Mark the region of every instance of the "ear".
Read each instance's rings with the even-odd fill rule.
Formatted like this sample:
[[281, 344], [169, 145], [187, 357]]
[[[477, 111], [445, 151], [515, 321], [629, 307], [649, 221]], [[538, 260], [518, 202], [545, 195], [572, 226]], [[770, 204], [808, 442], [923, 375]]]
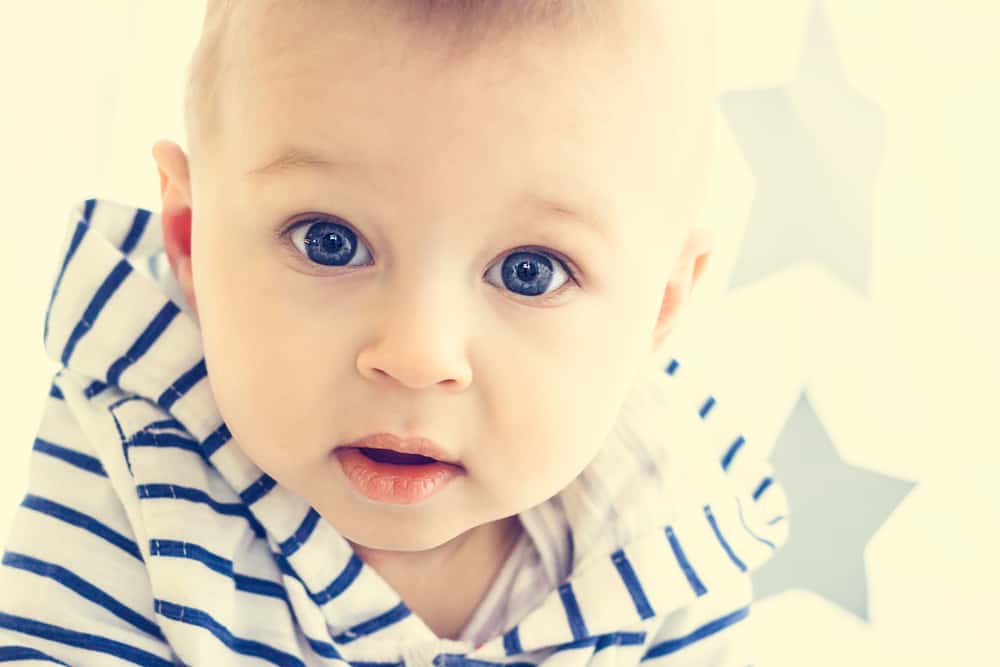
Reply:
[[188, 160], [183, 150], [174, 142], [162, 140], [155, 143], [152, 149], [152, 153], [158, 168], [162, 203], [161, 222], [164, 248], [172, 270], [180, 285], [187, 301], [197, 317], [197, 306], [193, 286], [193, 279], [191, 255], [191, 230], [192, 214]]
[[677, 259], [670, 278], [666, 286], [659, 315], [653, 333], [651, 351], [656, 354], [675, 325], [695, 285], [706, 268], [708, 259], [715, 244], [715, 235], [711, 230], [703, 229], [692, 229], [681, 253]]

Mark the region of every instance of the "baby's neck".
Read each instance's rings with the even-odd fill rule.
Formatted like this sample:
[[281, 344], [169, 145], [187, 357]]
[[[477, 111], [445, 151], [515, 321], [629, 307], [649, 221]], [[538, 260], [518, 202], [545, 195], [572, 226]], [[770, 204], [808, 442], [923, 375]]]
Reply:
[[351, 543], [354, 550], [365, 563], [373, 568], [397, 593], [411, 611], [418, 617], [440, 638], [457, 640], [461, 633], [489, 590], [524, 529], [517, 515], [475, 527], [433, 550], [422, 552], [393, 552], [373, 550]]

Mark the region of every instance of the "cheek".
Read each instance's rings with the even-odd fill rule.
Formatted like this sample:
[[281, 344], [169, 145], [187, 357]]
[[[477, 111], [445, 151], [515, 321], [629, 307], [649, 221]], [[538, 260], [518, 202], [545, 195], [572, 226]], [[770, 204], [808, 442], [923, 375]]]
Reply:
[[490, 438], [496, 451], [487, 462], [482, 452], [483, 472], [496, 480], [498, 498], [516, 496], [521, 509], [543, 501], [565, 488], [595, 457], [608, 438], [634, 379], [634, 368], [613, 353], [584, 360], [578, 359], [557, 369], [549, 361], [543, 381], [531, 382], [531, 378], [511, 379], [502, 395], [508, 396], [506, 409], [494, 416], [498, 423], [508, 425], [501, 439]]
[[227, 424], [238, 446], [254, 464], [286, 486], [296, 488], [295, 474], [323, 455], [324, 447], [332, 446], [337, 433], [332, 427], [335, 408], [330, 396], [311, 375], [315, 374], [308, 363], [289, 355], [297, 354], [294, 347], [270, 354], [266, 342], [269, 337], [256, 334], [235, 340], [217, 339], [211, 352], [206, 348], [206, 364], [219, 412]]
[[331, 429], [333, 405], [329, 386], [334, 377], [332, 353], [339, 347], [331, 337], [317, 336], [317, 326], [289, 311], [288, 305], [276, 299], [261, 285], [241, 280], [237, 272], [203, 275], [206, 298], [201, 304], [200, 323], [207, 370], [218, 408], [240, 447], [256, 465], [278, 479], [282, 478], [281, 470], [319, 451], [326, 438], [336, 437]]

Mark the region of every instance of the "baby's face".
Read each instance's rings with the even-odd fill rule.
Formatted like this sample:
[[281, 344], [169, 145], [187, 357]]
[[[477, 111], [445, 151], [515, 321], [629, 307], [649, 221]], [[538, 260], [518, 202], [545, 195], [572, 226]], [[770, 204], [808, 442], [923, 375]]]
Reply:
[[[220, 410], [240, 447], [264, 471], [309, 502], [348, 539], [375, 548], [413, 551], [433, 548], [480, 524], [512, 516], [559, 493], [591, 461], [603, 443], [642, 364], [649, 363], [666, 280], [684, 239], [686, 164], [691, 158], [684, 104], [672, 105], [671, 63], [654, 66], [627, 60], [651, 58], [643, 49], [605, 46], [598, 36], [544, 33], [487, 46], [480, 52], [446, 63], [417, 32], [333, 16], [316, 3], [302, 10], [247, 17], [225, 78], [221, 112], [223, 130], [210, 161], [197, 175], [192, 245], [194, 286], [209, 375]], [[368, 501], [349, 484], [332, 449], [352, 438], [379, 431], [428, 436], [464, 466], [465, 473], [421, 504], [392, 505]], [[265, 167], [294, 148], [303, 159]]]

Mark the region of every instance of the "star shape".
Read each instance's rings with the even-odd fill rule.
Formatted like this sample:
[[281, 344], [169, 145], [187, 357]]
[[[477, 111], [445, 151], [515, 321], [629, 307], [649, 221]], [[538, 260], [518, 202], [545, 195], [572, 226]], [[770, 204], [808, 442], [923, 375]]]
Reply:
[[844, 77], [831, 29], [820, 1], [811, 6], [797, 78], [787, 86], [755, 91], [729, 91], [720, 96], [720, 107], [725, 114], [756, 178], [757, 189], [739, 254], [730, 277], [729, 288], [736, 288], [801, 260], [819, 261], [862, 295], [868, 296], [872, 240], [871, 212], [876, 174], [885, 150], [885, 115], [877, 104], [861, 96]]
[[790, 518], [788, 539], [784, 546], [752, 575], [755, 597], [759, 599], [790, 589], [808, 589], [823, 596], [867, 621], [869, 617], [864, 551], [868, 542], [915, 484], [889, 477], [848, 464], [841, 459], [821, 423], [804, 390], [777, 440], [771, 459], [776, 478], [781, 480], [789, 504]]

